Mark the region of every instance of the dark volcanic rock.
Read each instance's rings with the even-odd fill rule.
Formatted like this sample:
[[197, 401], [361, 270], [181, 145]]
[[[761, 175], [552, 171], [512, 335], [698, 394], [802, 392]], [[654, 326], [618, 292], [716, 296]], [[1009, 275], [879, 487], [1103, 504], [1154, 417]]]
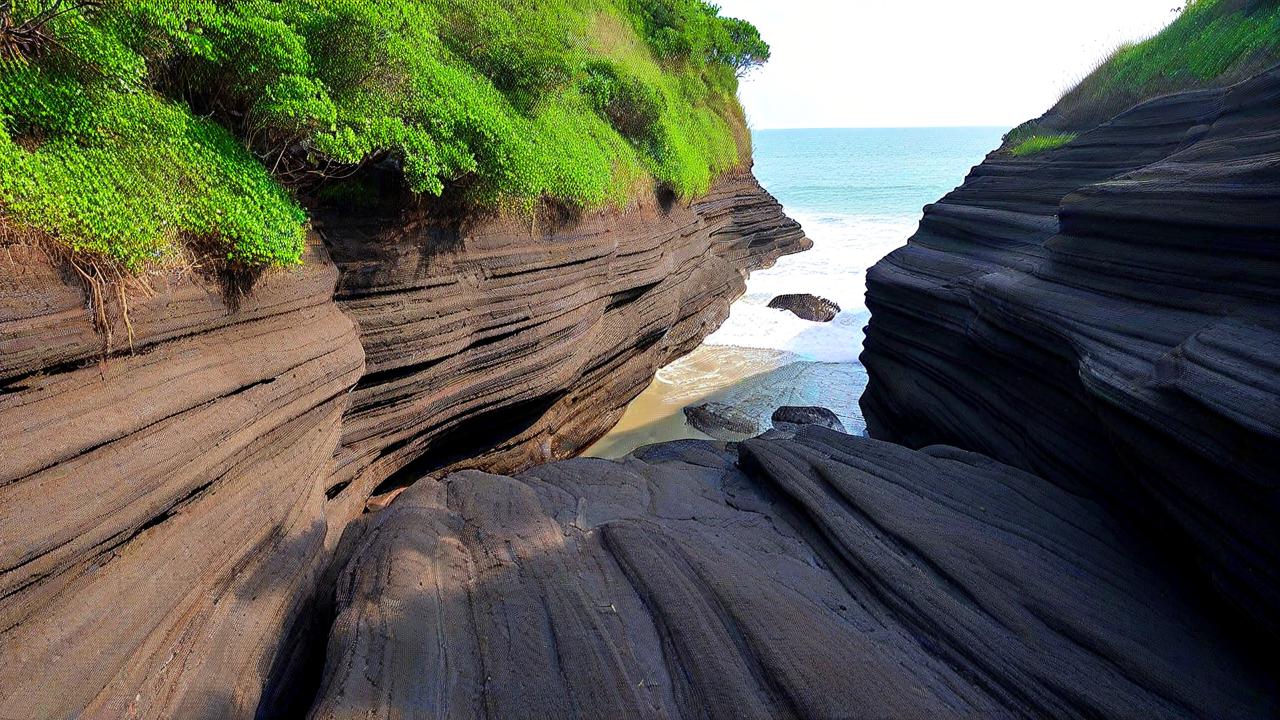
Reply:
[[1255, 666], [1237, 656], [1142, 535], [1098, 505], [1041, 479], [973, 454], [941, 446], [919, 451], [808, 426], [792, 440], [749, 440], [735, 448], [697, 440], [652, 447], [622, 462], [580, 459], [539, 467], [513, 478], [470, 471], [414, 485], [384, 512], [365, 516], [342, 543], [352, 551], [339, 580], [326, 669], [311, 719], [425, 716], [512, 718], [679, 718], [1268, 717], [1276, 711], [1274, 688]]
[[803, 319], [816, 322], [830, 322], [838, 315], [841, 309], [836, 303], [821, 297], [808, 294], [786, 294], [775, 297], [767, 304], [770, 308], [786, 310]]
[[940, 442], [978, 451], [1109, 503], [1175, 548], [1191, 548], [1188, 562], [1263, 632], [1280, 633], [1280, 464], [1280, 141], [1280, 75], [1280, 68], [1229, 89], [1175, 95], [1147, 102], [1060, 149], [1024, 159], [994, 154], [957, 190], [929, 208], [911, 243], [882, 260], [868, 274], [868, 307], [873, 311], [862, 358], [871, 380], [861, 402], [871, 435], [917, 447]]
[[706, 434], [719, 439], [738, 440], [745, 436], [756, 435], [759, 431], [756, 422], [749, 414], [741, 412], [733, 406], [715, 402], [710, 402], [699, 405], [682, 408], [689, 425]]
[[810, 406], [802, 407], [788, 406], [779, 408], [772, 414], [771, 420], [775, 429], [786, 432], [796, 432], [801, 426], [814, 425], [845, 433], [845, 429], [836, 414], [827, 408]]

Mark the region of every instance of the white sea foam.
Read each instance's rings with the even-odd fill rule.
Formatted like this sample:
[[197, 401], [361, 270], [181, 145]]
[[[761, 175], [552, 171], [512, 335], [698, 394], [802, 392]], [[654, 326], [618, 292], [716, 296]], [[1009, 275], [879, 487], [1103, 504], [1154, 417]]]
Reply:
[[[807, 214], [788, 211], [803, 226], [815, 245], [810, 251], [781, 258], [775, 266], [752, 274], [747, 285], [747, 293], [732, 306], [730, 317], [718, 331], [706, 339], [706, 344], [781, 350], [796, 354], [801, 359], [823, 362], [856, 362], [862, 346], [863, 329], [869, 317], [864, 298], [866, 270], [887, 253], [904, 244], [916, 227], [916, 219], [901, 217], [854, 215], [826, 213]], [[819, 323], [803, 320], [786, 311], [767, 308], [767, 304], [776, 296], [788, 293], [808, 293], [831, 299], [843, 309], [831, 323]]]

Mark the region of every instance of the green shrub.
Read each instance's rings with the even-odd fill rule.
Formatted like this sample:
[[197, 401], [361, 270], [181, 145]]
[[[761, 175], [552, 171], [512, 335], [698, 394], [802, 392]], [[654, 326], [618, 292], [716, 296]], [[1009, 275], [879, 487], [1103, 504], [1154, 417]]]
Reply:
[[733, 18], [724, 18], [721, 24], [722, 35], [720, 41], [714, 49], [714, 58], [731, 66], [739, 73], [747, 71], [768, 61], [771, 54], [770, 47], [763, 41], [757, 28], [749, 22]]
[[757, 29], [750, 23], [740, 19], [720, 17], [718, 7], [699, 0], [627, 0], [637, 29], [643, 35], [657, 56], [661, 59], [709, 66], [717, 69], [716, 80], [724, 82], [726, 68], [736, 74], [769, 60], [770, 48], [761, 38]]
[[597, 111], [624, 137], [636, 143], [648, 145], [661, 142], [661, 124], [665, 103], [663, 98], [657, 90], [636, 77], [627, 75], [624, 70], [605, 60], [588, 64], [581, 87], [583, 92]]
[[[134, 270], [171, 252], [176, 239], [219, 240], [227, 245], [226, 259], [252, 266], [298, 263], [303, 247], [305, 214], [269, 174], [225, 129], [145, 92], [84, 99], [65, 86], [63, 94], [43, 93], [35, 109], [55, 113], [60, 105], [81, 132], [29, 137], [34, 149], [22, 148], [9, 134], [0, 133], [0, 208], [18, 221], [52, 233], [72, 249], [102, 255]], [[12, 92], [14, 73], [7, 73], [0, 86], [5, 115], [23, 107], [20, 94]]]
[[0, 0], [0, 10], [13, 25], [54, 14], [46, 28], [56, 42], [38, 49], [13, 46], [0, 67], [0, 211], [12, 220], [46, 232], [77, 250], [98, 252], [136, 269], [190, 238], [224, 244], [228, 259], [247, 264], [290, 264], [300, 259], [306, 217], [293, 193], [323, 193], [326, 178], [354, 173], [365, 163], [390, 160], [400, 167], [408, 190], [437, 195], [453, 187], [474, 205], [527, 208], [544, 199], [585, 207], [626, 204], [643, 183], [660, 182], [686, 198], [706, 191], [714, 177], [740, 163], [748, 149], [742, 112], [736, 101], [736, 73], [768, 58], [768, 48], [749, 24], [723, 17], [703, 0], [235, 0], [120, 0], [76, 5], [75, 0]]

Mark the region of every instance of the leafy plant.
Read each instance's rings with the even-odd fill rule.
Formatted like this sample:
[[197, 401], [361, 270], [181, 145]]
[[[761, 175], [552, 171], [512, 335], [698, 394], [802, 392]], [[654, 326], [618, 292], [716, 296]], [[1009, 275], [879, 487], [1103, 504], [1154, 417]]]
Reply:
[[17, 60], [35, 57], [58, 44], [49, 26], [54, 20], [63, 15], [100, 6], [99, 0], [47, 0], [30, 7], [15, 9], [13, 0], [4, 0], [0, 5], [0, 59]]
[[594, 108], [606, 118], [618, 132], [631, 141], [644, 144], [661, 143], [660, 128], [665, 103], [659, 92], [636, 77], [627, 75], [625, 71], [612, 63], [601, 61], [588, 64], [582, 90]]
[[225, 247], [228, 260], [251, 265], [290, 264], [300, 259], [306, 216], [294, 195], [309, 196], [373, 163], [394, 163], [410, 192], [437, 195], [450, 190], [474, 206], [528, 208], [545, 199], [582, 207], [626, 204], [641, 185], [660, 182], [686, 197], [705, 192], [715, 176], [738, 164], [749, 149], [734, 76], [768, 58], [768, 48], [751, 25], [724, 17], [703, 0], [230, 0], [118, 0], [102, 4], [69, 0], [0, 0], [0, 29], [39, 27], [40, 42], [6, 40], [0, 67], [0, 212], [78, 249], [100, 253], [134, 269], [163, 256], [190, 238]]
[[772, 54], [769, 45], [763, 41], [757, 28], [749, 22], [734, 18], [723, 18], [720, 25], [726, 37], [716, 48], [716, 58], [732, 66], [740, 75], [767, 62]]

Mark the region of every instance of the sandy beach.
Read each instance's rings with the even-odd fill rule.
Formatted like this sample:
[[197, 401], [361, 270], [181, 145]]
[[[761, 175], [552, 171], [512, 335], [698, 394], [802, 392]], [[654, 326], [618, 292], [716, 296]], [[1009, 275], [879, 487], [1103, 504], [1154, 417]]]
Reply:
[[703, 345], [691, 354], [660, 370], [648, 388], [631, 403], [619, 424], [607, 435], [583, 453], [591, 457], [618, 458], [640, 446], [670, 440], [694, 438], [705, 439], [710, 437], [686, 424], [681, 408], [707, 401], [717, 394], [748, 379], [768, 372], [786, 363], [790, 353], [774, 350]]
[[[636, 447], [657, 442], [707, 436], [686, 424], [682, 408], [710, 401], [726, 403], [756, 418], [759, 433], [769, 429], [771, 412], [783, 405], [815, 405], [833, 410], [851, 434], [862, 434], [866, 427], [857, 405], [868, 379], [858, 359], [862, 351], [863, 329], [871, 317], [865, 303], [866, 269], [903, 243], [917, 228], [921, 207], [946, 193], [962, 179], [966, 169], [1000, 141], [1000, 128], [767, 131], [755, 133], [756, 172], [815, 243], [811, 251], [783, 257], [772, 267], [751, 273], [744, 296], [734, 302], [728, 320], [693, 353], [660, 370], [651, 385], [631, 404], [619, 425], [585, 453], [595, 457], [620, 457]], [[812, 322], [767, 306], [773, 298], [786, 293], [810, 293], [837, 303], [842, 311], [829, 323]]]

